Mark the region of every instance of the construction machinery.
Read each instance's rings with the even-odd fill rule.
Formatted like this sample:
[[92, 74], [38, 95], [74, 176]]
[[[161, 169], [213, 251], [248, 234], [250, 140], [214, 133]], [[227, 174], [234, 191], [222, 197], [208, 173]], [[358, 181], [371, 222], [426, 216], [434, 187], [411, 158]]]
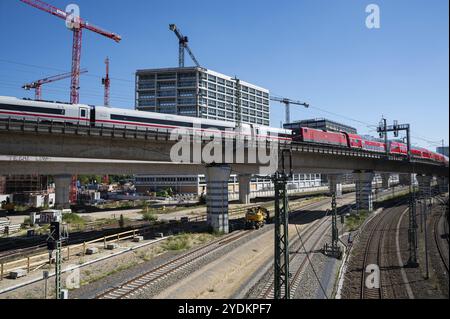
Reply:
[[[118, 43], [122, 39], [120, 35], [108, 31], [94, 25], [83, 19], [79, 15], [79, 6], [72, 4], [67, 6], [66, 10], [62, 10], [47, 3], [41, 0], [19, 0], [22, 2], [33, 7], [46, 12], [61, 19], [65, 20], [65, 26], [73, 32], [72, 55], [71, 77], [70, 98], [70, 104], [79, 104], [80, 75], [82, 38], [83, 29], [89, 30], [96, 33], [113, 40]], [[70, 195], [71, 202], [75, 202], [77, 197], [77, 179], [74, 175], [72, 179]], [[108, 91], [109, 89], [109, 82], [108, 84]]]
[[85, 29], [89, 30], [113, 40], [117, 42], [121, 42], [121, 36], [117, 34], [104, 30], [82, 19], [78, 14], [79, 8], [75, 5], [69, 5], [67, 8], [67, 12], [51, 5], [40, 0], [20, 0], [24, 3], [62, 19], [66, 21], [66, 25], [73, 33], [72, 56], [71, 86], [70, 99], [71, 104], [79, 104], [79, 82], [81, 58], [82, 34], [82, 30]]
[[254, 207], [248, 208], [248, 209], [245, 216], [245, 225], [246, 229], [257, 229], [262, 228], [265, 224], [269, 222], [270, 215], [268, 210], [264, 207], [258, 206], [259, 207]]
[[13, 213], [15, 210], [15, 204], [11, 202], [10, 203], [9, 196], [6, 201], [1, 202], [0, 208], [3, 210], [7, 211], [9, 213]]
[[291, 104], [304, 106], [305, 108], [309, 108], [309, 104], [307, 103], [302, 102], [293, 100], [286, 98], [271, 97], [270, 100], [278, 102], [285, 104], [285, 123], [290, 123], [290, 106]]
[[197, 67], [200, 67], [200, 65], [192, 52], [189, 47], [188, 44], [189, 41], [187, 37], [182, 34], [180, 29], [174, 24], [170, 24], [169, 27], [171, 31], [173, 31], [179, 40], [179, 67], [182, 68], [185, 66], [184, 51], [186, 50], [190, 56], [192, 60]]
[[[72, 77], [72, 75], [71, 71], [67, 73], [61, 74], [53, 76], [48, 77], [34, 81], [34, 82], [23, 85], [22, 88], [26, 90], [35, 89], [35, 100], [41, 100], [42, 98], [42, 85], [45, 84], [50, 83]], [[80, 74], [88, 73], [87, 69], [82, 69], [81, 71], [80, 69]]]

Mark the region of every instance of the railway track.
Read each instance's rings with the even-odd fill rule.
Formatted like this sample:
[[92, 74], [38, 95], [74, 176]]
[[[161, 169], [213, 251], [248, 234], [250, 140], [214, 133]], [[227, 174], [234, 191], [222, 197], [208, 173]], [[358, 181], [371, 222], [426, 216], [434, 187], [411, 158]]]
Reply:
[[[295, 272], [290, 280], [290, 298], [294, 298], [295, 293], [301, 282], [302, 274], [306, 268], [308, 260], [307, 256], [300, 257], [302, 256], [298, 252], [303, 249], [299, 238], [296, 238], [291, 245], [295, 246], [294, 250], [295, 254], [290, 255], [290, 264], [291, 270], [295, 268]], [[330, 233], [331, 225], [327, 225], [325, 228], [323, 227], [330, 218], [322, 218], [322, 220], [317, 220], [306, 229], [304, 231], [302, 235], [301, 234], [304, 246], [313, 239], [313, 243], [309, 243], [310, 251], [316, 251], [321, 248], [321, 245], [325, 236]], [[264, 299], [270, 299], [274, 297], [274, 285], [273, 274], [265, 285], [262, 291], [258, 294], [257, 298]], [[344, 210], [349, 209], [346, 207], [340, 207], [337, 212], [342, 214]], [[390, 194], [383, 194], [382, 199]], [[313, 238], [316, 232], [317, 233], [321, 234]]]
[[[329, 220], [329, 218], [322, 218], [321, 220], [317, 220], [311, 224], [307, 228], [302, 236], [304, 236], [303, 240], [306, 242], [310, 240], [313, 235], [317, 230], [319, 228]], [[274, 299], [274, 278], [272, 274], [270, 280], [266, 282], [265, 286], [258, 296], [259, 299]], [[298, 255], [298, 251], [302, 248], [298, 238], [290, 246], [296, 246], [294, 250], [296, 254], [290, 254], [289, 259], [290, 266]], [[292, 288], [292, 280], [290, 280], [291, 286]], [[292, 289], [291, 294], [292, 296]]]
[[[384, 211], [376, 220], [369, 223], [370, 228], [365, 231], [369, 232], [368, 238], [364, 248], [360, 280], [360, 299], [385, 299], [389, 293], [387, 287], [393, 287], [393, 283], [391, 275], [382, 270], [383, 264], [391, 264], [387, 255], [391, 247], [386, 248], [385, 242], [387, 235], [391, 234], [395, 230], [397, 218], [404, 209], [405, 201], [401, 201], [388, 211]], [[366, 283], [367, 277], [371, 273], [365, 273], [368, 265], [377, 265], [380, 270], [378, 287], [367, 288]]]
[[166, 263], [126, 282], [119, 286], [111, 289], [97, 296], [96, 299], [124, 299], [129, 298], [149, 286], [156, 283], [177, 272], [193, 264], [197, 261], [233, 242], [235, 242], [248, 234], [252, 230], [244, 230], [233, 233], [225, 237], [186, 253]]
[[383, 236], [383, 230], [380, 230], [379, 228], [387, 214], [383, 214], [382, 216], [377, 219], [376, 223], [371, 223], [372, 225], [369, 231], [369, 235], [368, 240], [366, 244], [364, 254], [361, 275], [361, 282], [360, 299], [382, 299], [383, 296], [381, 286], [382, 286], [381, 279], [381, 275], [380, 277], [379, 288], [366, 288], [366, 281], [367, 278], [366, 273], [366, 269], [369, 264], [373, 264], [380, 265], [381, 251], [381, 243]]
[[[312, 223], [303, 231], [302, 240], [298, 237], [291, 243], [293, 254], [289, 255], [290, 270], [295, 269], [295, 273], [290, 280], [290, 298], [294, 298], [296, 291], [300, 284], [301, 279], [301, 275], [306, 268], [308, 259], [308, 257], [304, 254], [299, 253], [303, 250], [303, 243], [306, 248], [306, 244], [313, 240], [310, 251], [318, 251], [325, 236], [330, 233], [331, 224], [327, 225], [330, 220], [330, 216], [323, 216], [322, 218], [317, 220]], [[274, 278], [272, 273], [270, 278], [266, 283], [257, 298], [262, 299], [274, 299]], [[337, 213], [342, 213], [349, 208], [345, 207], [340, 207]], [[315, 238], [313, 237], [319, 233], [319, 235]]]
[[[439, 217], [435, 219], [434, 226], [434, 237], [436, 245], [440, 258], [441, 259], [447, 273], [448, 275], [449, 271], [449, 240], [448, 235], [444, 243], [444, 241], [441, 237], [440, 227], [441, 219], [444, 224], [445, 223], [444, 216], [445, 215], [440, 215]], [[446, 247], [444, 246], [446, 241]], [[444, 228], [443, 226], [442, 229]]]
[[30, 254], [42, 252], [46, 249], [46, 244], [41, 244], [30, 247], [16, 249], [0, 252], [0, 259], [7, 259], [11, 260], [14, 258], [20, 258], [25, 255]]
[[[191, 265], [200, 259], [220, 249], [225, 245], [236, 241], [253, 231], [249, 230], [241, 231], [237, 234], [233, 233], [222, 239], [211, 243], [207, 245], [186, 253], [177, 258], [128, 281], [97, 296], [96, 299], [123, 299], [130, 298], [142, 290], [151, 285], [155, 284], [159, 281], [164, 279], [171, 275], [173, 275], [178, 271]], [[309, 203], [301, 208], [303, 209], [313, 209], [324, 204], [323, 202]]]

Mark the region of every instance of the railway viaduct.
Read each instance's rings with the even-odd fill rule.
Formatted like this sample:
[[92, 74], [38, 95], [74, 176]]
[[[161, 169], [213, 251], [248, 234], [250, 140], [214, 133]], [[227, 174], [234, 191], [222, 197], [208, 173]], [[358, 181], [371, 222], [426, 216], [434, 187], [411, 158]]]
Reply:
[[[207, 202], [208, 220], [214, 229], [228, 232], [228, 181], [231, 171], [239, 175], [239, 189], [240, 201], [244, 203], [249, 201], [251, 175], [267, 175], [267, 163], [261, 160], [251, 161], [246, 156], [242, 162], [237, 160], [237, 152], [250, 152], [251, 145], [245, 145], [243, 149], [232, 148], [233, 153], [230, 160], [229, 149], [220, 144], [221, 157], [212, 164], [208, 164], [201, 160], [187, 163], [173, 162], [170, 156], [172, 147], [179, 141], [171, 140], [168, 131], [149, 132], [106, 129], [68, 127], [59, 125], [36, 123], [0, 122], [0, 164], [0, 174], [32, 174], [53, 175], [55, 179], [57, 205], [63, 207], [68, 205], [71, 175], [78, 174], [147, 174], [165, 172], [176, 174], [205, 174], [207, 187]], [[353, 173], [355, 178], [357, 205], [362, 209], [372, 210], [372, 182], [375, 173], [382, 173], [383, 187], [388, 187], [389, 173], [400, 173], [402, 184], [409, 184], [414, 173], [421, 190], [429, 189], [432, 181], [432, 177], [436, 177], [442, 189], [448, 188], [448, 167], [431, 161], [415, 159], [407, 161], [404, 157], [323, 145], [313, 145], [302, 143], [276, 145], [274, 154], [278, 155], [281, 150], [290, 150], [292, 155], [292, 171], [296, 173], [317, 173], [328, 174], [330, 187], [335, 191], [340, 183], [340, 176], [345, 173]], [[204, 149], [210, 142], [204, 140], [197, 150], [192, 143], [193, 152]], [[275, 156], [276, 162], [273, 170], [282, 168], [280, 160]], [[266, 145], [268, 153], [273, 145]]]

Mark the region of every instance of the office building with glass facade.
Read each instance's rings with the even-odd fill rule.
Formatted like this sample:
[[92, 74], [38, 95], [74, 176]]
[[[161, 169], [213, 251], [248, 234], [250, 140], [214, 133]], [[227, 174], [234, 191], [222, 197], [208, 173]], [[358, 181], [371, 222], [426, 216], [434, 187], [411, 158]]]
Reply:
[[241, 115], [242, 122], [269, 126], [270, 122], [269, 97], [269, 91], [261, 87], [239, 80], [211, 70], [197, 67], [181, 68], [149, 69], [136, 71], [136, 97], [135, 106], [137, 110], [196, 117], [227, 121], [235, 121], [238, 107], [238, 97], [240, 97]]

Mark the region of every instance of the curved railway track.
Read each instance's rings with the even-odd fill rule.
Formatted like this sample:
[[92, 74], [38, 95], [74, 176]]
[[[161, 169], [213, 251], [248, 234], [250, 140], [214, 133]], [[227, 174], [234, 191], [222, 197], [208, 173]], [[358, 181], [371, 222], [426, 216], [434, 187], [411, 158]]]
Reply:
[[96, 299], [123, 299], [132, 297], [135, 294], [146, 287], [166, 278], [166, 277], [175, 273], [180, 270], [189, 266], [200, 259], [220, 249], [226, 245], [236, 241], [248, 234], [252, 230], [246, 230], [244, 231], [238, 231], [237, 234], [233, 233], [225, 237], [198, 248], [192, 251], [188, 252], [145, 273], [126, 282], [118, 287], [113, 288], [97, 296]]
[[365, 247], [362, 267], [361, 276], [361, 280], [360, 299], [382, 299], [383, 295], [382, 291], [381, 274], [380, 275], [380, 280], [378, 288], [367, 288], [366, 285], [367, 276], [366, 275], [366, 269], [369, 264], [381, 265], [381, 243], [383, 236], [383, 230], [378, 229], [380, 226], [387, 215], [388, 214], [384, 214], [378, 218], [376, 222], [370, 224], [373, 224], [369, 231], [370, 231], [368, 239]]
[[[448, 235], [446, 239], [447, 247], [443, 247], [446, 245], [442, 242], [444, 241], [441, 237], [440, 227], [439, 226], [442, 219], [444, 219], [444, 215], [440, 215], [439, 217], [435, 219], [434, 226], [434, 237], [436, 245], [440, 258], [441, 259], [447, 273], [448, 275], [449, 271], [449, 240]], [[445, 224], [445, 219], [444, 222]]]
[[[396, 223], [404, 208], [405, 201], [400, 201], [387, 212], [385, 211], [374, 221], [370, 223], [369, 235], [366, 243], [364, 247], [364, 252], [361, 271], [360, 284], [360, 299], [384, 299], [389, 295], [387, 287], [393, 287], [393, 281], [390, 274], [387, 272], [382, 270], [383, 267], [389, 267], [390, 262], [388, 254], [392, 248], [390, 247], [386, 247], [385, 242], [389, 242], [389, 238], [385, 238], [390, 234], [394, 234], [396, 229]], [[379, 266], [379, 280], [378, 287], [368, 288], [366, 285], [367, 275], [371, 274], [366, 272], [367, 266], [373, 264]]]

